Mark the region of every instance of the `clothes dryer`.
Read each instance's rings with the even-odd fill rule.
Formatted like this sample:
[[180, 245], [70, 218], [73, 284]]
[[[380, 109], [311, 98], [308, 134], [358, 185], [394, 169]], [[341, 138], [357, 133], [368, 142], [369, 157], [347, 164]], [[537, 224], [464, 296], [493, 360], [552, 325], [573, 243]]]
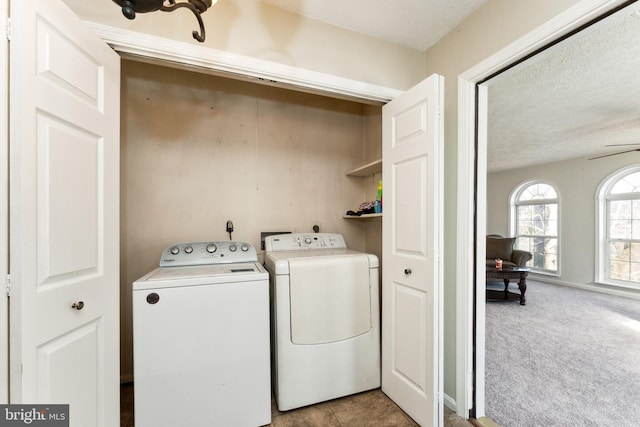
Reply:
[[261, 426], [271, 423], [271, 405], [269, 331], [269, 298], [268, 273], [258, 261], [255, 249], [248, 243], [229, 241], [177, 243], [167, 248], [161, 257], [160, 266], [133, 283], [134, 387], [135, 425], [140, 427], [211, 426]]
[[380, 352], [378, 260], [376, 256], [348, 249], [342, 235], [329, 233], [287, 234], [266, 237], [265, 242], [265, 266], [270, 275], [272, 362], [272, 383], [278, 408], [283, 411], [380, 387]]

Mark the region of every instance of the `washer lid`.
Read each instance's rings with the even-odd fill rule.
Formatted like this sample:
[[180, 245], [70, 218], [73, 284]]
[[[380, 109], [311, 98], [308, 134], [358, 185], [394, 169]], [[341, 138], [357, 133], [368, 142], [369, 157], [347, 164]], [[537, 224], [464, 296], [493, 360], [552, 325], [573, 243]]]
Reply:
[[176, 287], [228, 283], [246, 282], [260, 280], [268, 280], [268, 274], [264, 268], [258, 262], [253, 263], [221, 264], [177, 267], [163, 267], [157, 268], [150, 272], [133, 283], [133, 291], [138, 290], [169, 287]]

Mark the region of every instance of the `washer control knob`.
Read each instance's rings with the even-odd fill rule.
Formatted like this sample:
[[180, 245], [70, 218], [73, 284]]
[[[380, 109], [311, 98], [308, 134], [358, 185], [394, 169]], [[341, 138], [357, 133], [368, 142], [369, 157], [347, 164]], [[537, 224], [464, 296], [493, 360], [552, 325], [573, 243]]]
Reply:
[[235, 252], [237, 250], [237, 246], [235, 244], [231, 244], [229, 247], [229, 249], [231, 252]]
[[177, 255], [179, 252], [180, 251], [179, 248], [174, 246], [170, 249], [170, 253], [173, 255]]
[[308, 237], [304, 239], [304, 242], [307, 244], [311, 244], [312, 240], [312, 239]]
[[249, 250], [249, 245], [247, 244], [243, 244], [241, 247], [241, 251], [246, 252]]
[[184, 252], [188, 254], [191, 254], [193, 252], [193, 248], [191, 246], [187, 246], [184, 248]]
[[215, 244], [211, 243], [206, 246], [206, 250], [208, 253], [212, 253], [216, 252], [217, 248], [217, 246]]

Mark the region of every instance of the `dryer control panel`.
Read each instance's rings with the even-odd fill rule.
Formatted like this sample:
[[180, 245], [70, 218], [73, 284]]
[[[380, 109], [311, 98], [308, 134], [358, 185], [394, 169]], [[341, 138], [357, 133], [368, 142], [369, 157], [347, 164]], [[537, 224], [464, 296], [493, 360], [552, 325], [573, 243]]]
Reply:
[[265, 247], [266, 251], [283, 251], [307, 249], [343, 249], [347, 248], [344, 238], [341, 234], [331, 233], [295, 233], [293, 234], [287, 234], [268, 236], [265, 241]]
[[255, 262], [258, 260], [256, 249], [250, 244], [245, 242], [231, 241], [205, 241], [201, 242], [196, 242], [176, 243], [166, 248], [161, 257], [159, 267], [203, 265], [236, 263]]

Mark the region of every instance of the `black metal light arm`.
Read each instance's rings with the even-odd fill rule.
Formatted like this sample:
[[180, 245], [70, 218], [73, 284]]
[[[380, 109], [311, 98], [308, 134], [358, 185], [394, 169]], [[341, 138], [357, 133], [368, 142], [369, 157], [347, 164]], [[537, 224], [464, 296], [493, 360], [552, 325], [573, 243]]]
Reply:
[[112, 0], [122, 8], [122, 12], [125, 17], [131, 20], [135, 19], [136, 13], [145, 13], [160, 10], [165, 12], [169, 12], [185, 7], [192, 11], [196, 18], [200, 28], [200, 32], [196, 31], [192, 32], [193, 37], [200, 42], [204, 42], [205, 38], [205, 31], [204, 24], [201, 17], [201, 13], [204, 13], [208, 8], [212, 6], [212, 0], [188, 0], [188, 2], [182, 2], [178, 3], [174, 0]]

